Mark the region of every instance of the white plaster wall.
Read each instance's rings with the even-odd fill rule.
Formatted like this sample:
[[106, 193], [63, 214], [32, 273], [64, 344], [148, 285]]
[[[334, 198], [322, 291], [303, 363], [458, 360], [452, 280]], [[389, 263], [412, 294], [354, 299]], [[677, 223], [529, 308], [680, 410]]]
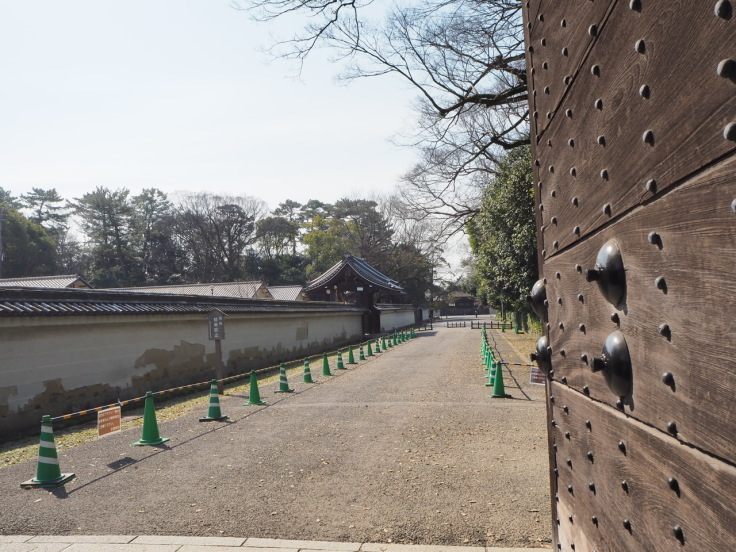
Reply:
[[414, 309], [412, 308], [407, 310], [391, 310], [381, 311], [381, 315], [380, 318], [382, 331], [389, 331], [395, 328], [401, 328], [415, 324], [415, 318]]
[[[58, 415], [144, 394], [146, 390], [157, 390], [213, 378], [215, 342], [208, 340], [207, 317], [190, 315], [153, 315], [149, 316], [59, 317], [37, 317], [0, 318], [0, 427], [8, 430], [26, 425], [29, 419], [36, 425], [42, 414]], [[313, 354], [361, 338], [361, 312], [339, 312], [334, 313], [269, 313], [229, 315], [225, 322], [225, 338], [222, 342], [223, 359], [227, 374], [241, 373], [281, 361]]]

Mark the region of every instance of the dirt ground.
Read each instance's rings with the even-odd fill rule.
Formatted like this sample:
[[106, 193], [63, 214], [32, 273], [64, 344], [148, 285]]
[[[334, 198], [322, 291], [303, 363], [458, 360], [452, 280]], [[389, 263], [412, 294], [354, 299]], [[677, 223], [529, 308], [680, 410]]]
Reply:
[[[244, 406], [245, 394], [228, 394], [222, 398], [222, 411], [231, 417], [226, 423], [197, 423], [205, 413], [199, 405], [178, 419], [159, 423], [161, 435], [172, 440], [159, 447], [131, 447], [140, 437], [140, 429], [132, 429], [59, 452], [62, 472], [76, 472], [76, 480], [57, 490], [20, 490], [19, 483], [35, 475], [34, 459], [0, 469], [0, 534], [148, 534], [261, 537], [307, 540], [524, 547], [540, 547], [551, 543], [550, 500], [543, 386], [529, 384], [529, 367], [511, 366], [504, 376], [510, 399], [491, 399], [480, 359], [480, 330], [471, 330], [469, 317], [467, 328], [447, 328], [444, 320], [417, 338], [326, 378], [318, 367], [311, 368], [316, 384], [304, 384], [293, 373], [288, 380], [295, 394], [274, 394], [277, 384], [261, 385], [260, 392], [267, 406]], [[525, 362], [536, 339], [493, 330], [492, 335], [505, 362]]]

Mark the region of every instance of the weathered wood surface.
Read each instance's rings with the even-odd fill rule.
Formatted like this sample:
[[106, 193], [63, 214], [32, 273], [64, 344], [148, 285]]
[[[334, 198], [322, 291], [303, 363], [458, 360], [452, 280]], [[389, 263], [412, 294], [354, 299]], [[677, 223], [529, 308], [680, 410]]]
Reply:
[[532, 119], [536, 136], [541, 138], [560, 103], [570, 83], [577, 74], [595, 40], [595, 36], [590, 32], [591, 26], [600, 29], [612, 2], [608, 0], [592, 2], [588, 0], [544, 1], [530, 18], [532, 25], [527, 49], [530, 54], [530, 103], [532, 107]]
[[[736, 159], [735, 155], [650, 204], [636, 209], [612, 226], [584, 240], [574, 248], [548, 259], [544, 266], [549, 304], [549, 335], [553, 350], [554, 378], [580, 390], [587, 386], [591, 398], [614, 406], [618, 398], [609, 389], [600, 373], [592, 373], [589, 366], [593, 357], [600, 356], [603, 343], [611, 332], [620, 329], [626, 339], [633, 366], [633, 395], [624, 401], [627, 413], [665, 432], [669, 422], [676, 422], [678, 438], [733, 462], [736, 458], [736, 409], [732, 406], [736, 391], [736, 358], [734, 351], [736, 324], [736, 213], [731, 206], [736, 196]], [[623, 254], [627, 293], [623, 304], [617, 309], [605, 300], [596, 283], [586, 281], [585, 269], [592, 268], [599, 248], [610, 239], [615, 240]], [[655, 278], [663, 276], [667, 285], [666, 293], [655, 286]], [[661, 246], [648, 242], [650, 231], [660, 235]], [[661, 380], [664, 372], [673, 374], [674, 386], [667, 385]], [[658, 330], [663, 323], [669, 325], [671, 336], [662, 336]], [[620, 325], [611, 320], [612, 313], [618, 313]], [[580, 360], [583, 353], [589, 357], [587, 363]]]
[[[588, 551], [607, 552], [669, 552], [680, 550], [723, 552], [736, 549], [736, 510], [732, 501], [736, 493], [736, 468], [717, 461], [613, 410], [557, 383], [552, 383], [551, 392], [555, 424], [552, 428], [557, 449], [559, 538], [563, 550]], [[677, 540], [673, 529], [681, 526], [683, 541]], [[630, 530], [625, 528], [624, 519], [629, 521]], [[669, 478], [676, 479], [676, 486], [670, 483]]]
[[[629, 9], [629, 2], [617, 2], [606, 21], [602, 23], [592, 49], [587, 38], [580, 36], [581, 19], [587, 24], [593, 14], [581, 9], [579, 16], [573, 9], [578, 3], [558, 2], [541, 9], [557, 14], [546, 18], [544, 25], [557, 25], [556, 33], [545, 33], [535, 27], [531, 36], [534, 97], [540, 120], [555, 108], [546, 101], [545, 87], [553, 91], [552, 102], [564, 92], [565, 96], [548, 127], [538, 131], [536, 154], [539, 162], [537, 183], [543, 208], [544, 249], [548, 257], [654, 195], [645, 186], [652, 180], [660, 192], [736, 148], [736, 141], [724, 138], [724, 128], [736, 120], [736, 79], [719, 76], [716, 69], [722, 60], [736, 57], [736, 19], [726, 20], [715, 16], [712, 2], [693, 3], [682, 0], [663, 3], [642, 2], [641, 12]], [[560, 44], [566, 42], [568, 29], [577, 31], [575, 53], [584, 49], [587, 53], [581, 67], [567, 90], [554, 67], [567, 74], [572, 61], [561, 54]], [[569, 27], [559, 28], [559, 18], [566, 13]], [[538, 68], [540, 58], [550, 65], [548, 71]], [[645, 142], [645, 134], [651, 131], [652, 143]], [[591, 73], [593, 66], [599, 67], [599, 76]], [[648, 86], [648, 93], [642, 94], [642, 86]], [[592, 7], [601, 3], [584, 2]], [[548, 46], [539, 45], [543, 38]]]

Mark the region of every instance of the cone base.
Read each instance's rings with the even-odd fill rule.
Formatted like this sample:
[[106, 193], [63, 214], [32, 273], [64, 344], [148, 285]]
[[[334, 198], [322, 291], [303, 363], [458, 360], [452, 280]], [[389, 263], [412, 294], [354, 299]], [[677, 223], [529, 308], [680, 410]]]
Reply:
[[309, 379], [305, 379], [304, 378], [303, 383], [308, 384], [313, 384], [315, 383], [311, 378]]
[[340, 370], [347, 370], [347, 368], [343, 366], [344, 367], [338, 367], [335, 369]]
[[221, 416], [217, 417], [204, 417], [199, 419], [199, 422], [220, 421], [223, 421], [229, 419], [229, 416]]
[[153, 446], [162, 444], [166, 442], [170, 441], [170, 438], [161, 438], [154, 440], [144, 440], [142, 439], [132, 444], [132, 446]]
[[504, 394], [496, 395], [494, 394], [489, 396], [491, 398], [514, 398], [510, 395], [508, 394]]
[[294, 389], [288, 389], [286, 390], [277, 390], [273, 392], [275, 393], [293, 393], [294, 391]]
[[246, 403], [244, 403], [244, 406], [253, 405], [263, 405], [267, 404], [266, 401], [260, 400], [262, 401], [250, 401]]
[[55, 488], [63, 485], [76, 477], [74, 473], [69, 474], [62, 474], [59, 478], [47, 481], [39, 481], [34, 478], [20, 484], [20, 487], [24, 489], [39, 488]]

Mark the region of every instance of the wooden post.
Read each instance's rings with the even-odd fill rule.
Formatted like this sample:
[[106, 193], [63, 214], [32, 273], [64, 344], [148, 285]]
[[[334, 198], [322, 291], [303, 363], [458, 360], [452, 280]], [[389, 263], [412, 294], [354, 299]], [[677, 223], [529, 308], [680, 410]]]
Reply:
[[224, 376], [224, 367], [222, 359], [222, 355], [221, 340], [225, 338], [224, 323], [225, 314], [218, 309], [215, 309], [208, 314], [208, 327], [209, 339], [215, 341], [215, 376], [217, 380], [218, 394], [222, 395], [224, 390], [223, 382], [221, 381]]
[[217, 339], [215, 342], [215, 376], [217, 380], [217, 384], [218, 394], [223, 396], [224, 390], [224, 384], [221, 382], [224, 377], [224, 367], [222, 357], [221, 339]]

